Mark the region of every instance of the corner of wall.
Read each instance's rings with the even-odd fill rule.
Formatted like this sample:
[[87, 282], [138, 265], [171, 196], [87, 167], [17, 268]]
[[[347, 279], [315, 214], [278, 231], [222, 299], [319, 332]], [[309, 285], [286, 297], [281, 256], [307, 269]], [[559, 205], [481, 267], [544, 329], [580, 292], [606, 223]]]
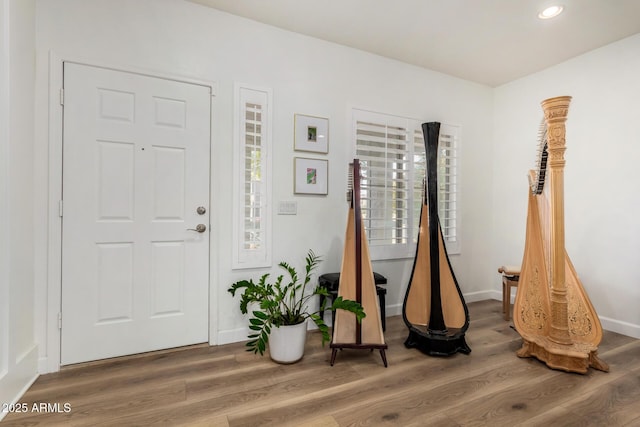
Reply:
[[[32, 228], [34, 204], [29, 195], [33, 193], [31, 176], [33, 172], [33, 150], [34, 128], [33, 124], [35, 87], [34, 83], [35, 65], [33, 60], [35, 49], [35, 1], [0, 0], [0, 139], [0, 348], [0, 403], [8, 405], [18, 400], [38, 376], [37, 362], [38, 346], [35, 342], [33, 323], [34, 319], [33, 239]], [[12, 233], [15, 229], [30, 230], [22, 234]], [[0, 419], [5, 416], [7, 412], [0, 412]]]

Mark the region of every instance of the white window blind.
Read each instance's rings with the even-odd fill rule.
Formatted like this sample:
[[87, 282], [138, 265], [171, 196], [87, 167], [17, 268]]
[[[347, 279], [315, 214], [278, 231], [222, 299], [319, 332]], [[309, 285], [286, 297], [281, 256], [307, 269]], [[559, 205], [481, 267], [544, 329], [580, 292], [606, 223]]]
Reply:
[[[426, 167], [426, 158], [421, 123], [417, 120], [359, 110], [354, 110], [355, 155], [361, 161], [361, 191], [362, 215], [373, 259], [388, 259], [414, 256], [418, 232], [423, 183]], [[452, 253], [458, 252], [457, 185], [457, 158], [458, 128], [441, 124], [438, 162], [439, 190], [439, 214], [448, 251]]]
[[414, 156], [414, 186], [413, 199], [414, 223], [413, 243], [417, 243], [418, 230], [419, 230], [420, 213], [422, 201], [424, 181], [426, 174], [426, 151], [421, 126], [419, 126], [414, 129]]
[[441, 124], [438, 148], [438, 199], [439, 211], [438, 213], [444, 238], [449, 253], [459, 253], [458, 230], [458, 153], [459, 128], [451, 125]]
[[271, 90], [252, 88], [236, 84], [236, 99], [234, 147], [234, 243], [233, 268], [246, 268], [265, 267], [271, 265], [270, 246], [271, 170], [270, 166], [271, 140], [270, 132], [271, 111], [270, 106]]

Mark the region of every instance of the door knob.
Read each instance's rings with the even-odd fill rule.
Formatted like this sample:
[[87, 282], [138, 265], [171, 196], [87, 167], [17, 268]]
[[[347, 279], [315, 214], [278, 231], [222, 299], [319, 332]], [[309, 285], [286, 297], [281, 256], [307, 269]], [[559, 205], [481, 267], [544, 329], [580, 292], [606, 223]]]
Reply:
[[190, 228], [186, 230], [190, 231], [195, 231], [201, 233], [205, 232], [207, 228], [205, 224], [198, 224], [195, 229], [192, 229]]

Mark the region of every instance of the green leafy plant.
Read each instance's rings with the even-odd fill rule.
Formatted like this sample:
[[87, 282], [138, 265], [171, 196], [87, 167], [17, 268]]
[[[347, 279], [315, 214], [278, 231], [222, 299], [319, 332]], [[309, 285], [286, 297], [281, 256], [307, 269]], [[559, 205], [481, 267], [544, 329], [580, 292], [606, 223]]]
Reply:
[[[252, 280], [241, 280], [232, 284], [228, 291], [234, 296], [242, 290], [240, 305], [240, 309], [243, 314], [247, 314], [251, 304], [255, 303], [260, 307], [252, 310], [249, 325], [251, 332], [248, 336], [247, 351], [263, 354], [266, 348], [272, 327], [299, 324], [310, 318], [316, 324], [322, 335], [322, 342], [323, 346], [330, 338], [328, 327], [319, 313], [325, 309], [325, 299], [318, 311], [309, 311], [309, 305], [310, 299], [317, 295], [329, 297], [327, 289], [319, 285], [315, 287], [308, 286], [311, 280], [312, 274], [322, 259], [310, 249], [307, 254], [304, 278], [300, 279], [295, 268], [286, 262], [280, 262], [278, 266], [285, 270], [288, 276], [279, 275], [273, 283], [269, 282], [270, 273], [262, 275], [257, 283]], [[354, 313], [359, 323], [366, 315], [362, 306], [358, 302], [337, 297], [327, 309], [332, 310], [342, 309]]]

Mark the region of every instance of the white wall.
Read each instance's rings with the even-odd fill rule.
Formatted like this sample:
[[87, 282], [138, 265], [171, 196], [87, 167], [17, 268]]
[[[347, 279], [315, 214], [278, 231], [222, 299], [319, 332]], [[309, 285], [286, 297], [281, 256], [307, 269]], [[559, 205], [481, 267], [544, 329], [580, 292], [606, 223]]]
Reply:
[[554, 67], [495, 89], [494, 155], [493, 165], [493, 252], [490, 258], [492, 265], [520, 264], [524, 242], [527, 188], [526, 171], [533, 166], [537, 129], [543, 113], [538, 104], [544, 99], [568, 94], [573, 97], [568, 116], [565, 179], [565, 212], [566, 248], [605, 328], [640, 338], [640, 271], [638, 267], [640, 258], [640, 198], [635, 194], [640, 178], [638, 163], [640, 156], [640, 54], [640, 33], [580, 56]]
[[[37, 375], [37, 349], [34, 332], [34, 275], [33, 255], [34, 251], [33, 212], [34, 85], [35, 65], [34, 59], [35, 45], [35, 2], [27, 0], [0, 0], [0, 257], [0, 403], [11, 403], [23, 393]], [[0, 412], [0, 419], [6, 414]]]
[[[213, 220], [212, 289], [214, 340], [236, 338], [245, 325], [225, 288], [236, 279], [265, 271], [235, 272], [231, 270], [231, 193], [227, 178], [231, 176], [233, 85], [234, 81], [273, 88], [275, 157], [274, 200], [298, 200], [298, 216], [274, 216], [274, 259], [300, 263], [309, 245], [326, 258], [320, 272], [338, 271], [346, 211], [344, 199], [346, 169], [350, 156], [350, 108], [355, 107], [462, 125], [462, 254], [452, 259], [461, 287], [470, 300], [499, 295], [498, 264], [519, 264], [523, 248], [526, 201], [526, 170], [531, 167], [542, 98], [567, 94], [574, 96], [568, 123], [566, 183], [567, 248], [606, 328], [640, 337], [636, 259], [639, 253], [638, 225], [631, 217], [638, 207], [632, 186], [638, 179], [639, 131], [633, 119], [640, 117], [637, 77], [640, 73], [640, 34], [495, 90], [325, 42], [290, 33], [179, 0], [36, 0], [35, 129], [33, 124], [33, 0], [0, 0], [0, 275], [0, 401], [11, 401], [35, 377], [34, 327], [41, 359], [51, 358], [46, 343], [56, 325], [48, 324], [49, 256], [56, 244], [50, 240], [49, 185], [49, 133], [54, 124], [49, 123], [49, 53], [62, 58], [157, 71], [219, 82], [213, 113]], [[329, 197], [292, 196], [292, 124], [294, 112], [329, 117], [331, 128]], [[412, 262], [406, 261], [375, 262], [374, 268], [389, 277], [389, 313], [398, 313]]]
[[[215, 334], [219, 333], [219, 342], [244, 338], [245, 323], [239, 313], [237, 303], [226, 291], [229, 285], [240, 278], [257, 277], [266, 270], [231, 271], [232, 192], [228, 181], [231, 176], [233, 104], [233, 83], [237, 82], [272, 88], [274, 103], [273, 138], [274, 142], [273, 187], [274, 212], [278, 200], [298, 201], [298, 216], [273, 216], [273, 260], [302, 265], [307, 249], [311, 247], [325, 258], [319, 273], [339, 271], [347, 208], [344, 198], [348, 163], [353, 156], [350, 138], [350, 112], [352, 107], [459, 125], [462, 129], [462, 175], [461, 179], [462, 255], [451, 257], [462, 291], [474, 298], [488, 297], [497, 278], [489, 256], [488, 243], [491, 237], [491, 175], [486, 168], [491, 160], [492, 92], [490, 88], [322, 41], [288, 32], [180, 0], [48, 0], [37, 2], [37, 29], [36, 164], [46, 167], [48, 143], [48, 64], [50, 51], [64, 59], [85, 60], [98, 64], [130, 67], [218, 82], [218, 92], [213, 106], [212, 227], [214, 270], [211, 279]], [[296, 154], [293, 150], [293, 118], [295, 113], [326, 117], [330, 119], [329, 196], [293, 196], [293, 159]], [[388, 294], [389, 314], [399, 313], [413, 260], [376, 262], [374, 268], [389, 278]], [[38, 306], [46, 307], [46, 256], [37, 264]], [[36, 204], [46, 203], [47, 176], [37, 175]], [[47, 214], [45, 209], [36, 217], [37, 228], [46, 230]], [[47, 358], [47, 350], [43, 348], [40, 355]]]

